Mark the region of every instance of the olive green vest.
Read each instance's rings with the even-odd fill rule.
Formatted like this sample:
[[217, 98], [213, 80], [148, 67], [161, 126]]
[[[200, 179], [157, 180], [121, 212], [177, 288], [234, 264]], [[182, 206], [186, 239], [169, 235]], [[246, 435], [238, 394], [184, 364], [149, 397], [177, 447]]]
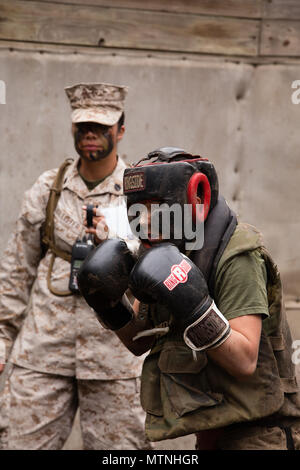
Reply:
[[[283, 307], [281, 282], [277, 268], [262, 244], [260, 233], [254, 227], [239, 223], [218, 264], [217, 273], [233, 257], [243, 252], [258, 249], [265, 261], [268, 277], [267, 291], [268, 295], [270, 317], [263, 320], [263, 327], [256, 372], [246, 380], [240, 381], [229, 375], [226, 371], [210, 360], [205, 352], [197, 352], [197, 359], [193, 358], [192, 350], [187, 347], [179, 335], [172, 331], [171, 326], [169, 333], [159, 337], [143, 365], [141, 398], [142, 406], [147, 413], [146, 424], [146, 433], [149, 439], [153, 441], [179, 437], [199, 431], [227, 426], [234, 423], [251, 421], [272, 415], [277, 416], [300, 416], [300, 402], [294, 367], [291, 361], [292, 350], [290, 333]], [[156, 326], [169, 321], [169, 313], [161, 306], [157, 306], [151, 311]]]

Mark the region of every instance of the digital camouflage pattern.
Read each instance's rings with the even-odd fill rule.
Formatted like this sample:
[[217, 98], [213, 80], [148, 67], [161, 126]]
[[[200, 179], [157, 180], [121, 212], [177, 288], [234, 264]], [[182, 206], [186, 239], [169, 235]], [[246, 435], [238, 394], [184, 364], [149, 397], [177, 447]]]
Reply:
[[151, 444], [145, 439], [144, 428], [144, 413], [140, 406], [139, 379], [105, 381], [91, 380], [77, 380], [77, 391], [74, 394], [74, 378], [42, 373], [14, 366], [11, 376], [11, 401], [9, 443], [9, 450], [52, 450], [61, 449], [70, 433], [78, 404], [80, 411], [80, 424], [82, 432], [83, 446], [84, 450], [118, 450], [151, 449]]
[[95, 122], [104, 125], [111, 126], [117, 123], [124, 110], [124, 103], [128, 88], [126, 87], [100, 83], [102, 84], [79, 84], [65, 88], [66, 93], [71, 105], [72, 113], [72, 123], [87, 122]]
[[[40, 262], [40, 229], [45, 216], [45, 210], [51, 186], [58, 169], [56, 169], [47, 171], [41, 175], [31, 189], [25, 193], [21, 211], [16, 228], [10, 238], [0, 265], [0, 342], [6, 357], [0, 357], [0, 363], [6, 360], [17, 334], [10, 360], [20, 366], [48, 373], [75, 376], [79, 379], [115, 380], [139, 376], [143, 359], [134, 357], [120, 341], [114, 333], [103, 328], [99, 323], [94, 313], [80, 296], [59, 297], [50, 293], [47, 286], [47, 274], [51, 255], [50, 250]], [[90, 192], [77, 172], [77, 160], [68, 168], [55, 214], [55, 239], [58, 247], [71, 253], [71, 248], [77, 237], [81, 237], [85, 234], [83, 205], [93, 203], [103, 207], [117, 205], [122, 197], [122, 181], [125, 164], [120, 158], [118, 164], [111, 176], [107, 178]], [[71, 264], [57, 257], [54, 263], [51, 282], [53, 287], [60, 291], [67, 291]]]
[[[10, 408], [10, 424], [11, 432], [9, 448], [50, 448], [61, 448], [71, 428], [77, 404], [77, 392], [82, 391], [83, 396], [80, 403], [81, 419], [85, 422], [85, 412], [91, 424], [82, 428], [84, 444], [91, 448], [113, 445], [133, 449], [150, 446], [143, 431], [145, 415], [139, 403], [137, 390], [133, 386], [140, 375], [143, 358], [133, 356], [112, 331], [103, 328], [98, 321], [95, 314], [80, 296], [74, 295], [63, 297], [54, 295], [48, 290], [47, 279], [51, 250], [41, 259], [40, 231], [45, 218], [45, 212], [50, 190], [58, 169], [44, 172], [32, 187], [25, 193], [20, 214], [3, 256], [0, 268], [0, 364], [8, 359], [15, 364], [10, 380], [11, 391], [20, 389], [16, 394], [21, 403], [12, 400]], [[120, 158], [114, 172], [90, 192], [79, 175], [77, 168], [78, 160], [70, 165], [65, 175], [62, 192], [55, 212], [55, 240], [57, 247], [70, 253], [74, 241], [85, 234], [83, 205], [98, 204], [98, 208], [118, 205], [122, 199], [122, 181], [125, 164]], [[60, 291], [68, 290], [70, 263], [56, 256], [51, 277], [51, 286]], [[7, 383], [1, 399], [0, 428], [2, 447], [7, 446], [7, 436], [9, 397]], [[26, 388], [32, 399], [29, 408], [27, 402], [22, 403], [21, 397]], [[137, 248], [137, 241], [126, 240], [133, 251]], [[119, 406], [115, 408], [118, 398], [112, 399], [113, 392], [120, 393]], [[27, 438], [23, 435], [30, 428], [31, 438]], [[128, 403], [133, 407], [129, 415]], [[88, 386], [95, 388], [88, 392]], [[123, 423], [121, 433], [119, 423]]]
[[0, 450], [4, 450], [7, 449], [8, 443], [8, 436], [9, 414], [9, 410], [10, 400], [9, 387], [8, 380], [2, 385], [4, 385], [0, 392]]

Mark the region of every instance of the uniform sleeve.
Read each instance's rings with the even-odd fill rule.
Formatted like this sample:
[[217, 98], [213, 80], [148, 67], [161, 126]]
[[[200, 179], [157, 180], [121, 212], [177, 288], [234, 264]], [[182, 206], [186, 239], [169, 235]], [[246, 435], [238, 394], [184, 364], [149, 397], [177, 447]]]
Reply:
[[263, 318], [269, 317], [267, 290], [267, 273], [265, 263], [259, 252], [255, 250], [250, 252], [241, 254], [233, 258], [226, 264], [221, 269], [217, 276], [215, 286], [215, 301], [219, 309], [228, 320], [245, 315], [254, 314], [261, 314]]
[[31, 289], [36, 276], [38, 266], [41, 256], [40, 231], [41, 225], [45, 217], [45, 210], [48, 198], [50, 185], [54, 178], [53, 170], [43, 174], [31, 188], [24, 195], [21, 211], [17, 220], [14, 232], [10, 236], [8, 243], [0, 264], [0, 363], [6, 362], [10, 349], [22, 323], [30, 296]]

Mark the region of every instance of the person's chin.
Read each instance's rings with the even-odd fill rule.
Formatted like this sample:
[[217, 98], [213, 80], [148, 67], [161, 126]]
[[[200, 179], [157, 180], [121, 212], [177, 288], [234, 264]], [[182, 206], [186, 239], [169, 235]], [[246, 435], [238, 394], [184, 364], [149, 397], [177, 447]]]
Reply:
[[79, 154], [84, 160], [91, 162], [98, 162], [107, 158], [108, 154], [102, 151], [104, 150], [101, 149], [97, 150], [89, 151], [86, 149], [82, 150], [81, 150]]
[[153, 245], [152, 245], [150, 241], [146, 240], [141, 240], [141, 245], [142, 243], [143, 248], [148, 249], [152, 248]]
[[164, 240], [160, 239], [142, 239], [141, 242], [143, 246], [147, 249], [151, 248], [158, 245], [164, 242]]

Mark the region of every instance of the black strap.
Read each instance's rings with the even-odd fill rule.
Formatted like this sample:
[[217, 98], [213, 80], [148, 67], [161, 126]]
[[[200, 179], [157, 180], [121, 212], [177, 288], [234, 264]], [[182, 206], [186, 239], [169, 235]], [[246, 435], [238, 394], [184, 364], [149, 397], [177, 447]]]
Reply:
[[93, 213], [94, 205], [92, 204], [88, 204], [87, 207], [86, 214], [87, 226], [88, 228], [93, 227], [93, 218], [94, 214]]
[[292, 434], [291, 427], [279, 426], [285, 433], [286, 437], [287, 450], [295, 450], [295, 447], [293, 438]]
[[134, 166], [138, 166], [141, 162], [153, 160], [153, 164], [155, 162], [167, 162], [169, 163], [173, 161], [180, 160], [185, 159], [192, 158], [192, 155], [188, 153], [182, 149], [174, 147], [164, 147], [155, 150], [149, 153], [144, 157], [137, 162]]
[[206, 220], [204, 230], [204, 243], [203, 248], [192, 253], [191, 259], [202, 272], [208, 284], [210, 295], [214, 298], [214, 287], [216, 270], [221, 257], [237, 225], [237, 218], [234, 212], [230, 209], [225, 200], [222, 196], [219, 196], [217, 204], [212, 210]]
[[68, 261], [71, 261], [71, 256], [68, 252], [61, 250], [56, 247], [54, 235], [54, 214], [62, 189], [64, 176], [66, 171], [69, 166], [73, 161], [72, 159], [66, 159], [63, 163], [59, 168], [50, 191], [45, 214], [45, 220], [41, 227], [41, 253], [43, 258], [49, 248], [58, 256]]

